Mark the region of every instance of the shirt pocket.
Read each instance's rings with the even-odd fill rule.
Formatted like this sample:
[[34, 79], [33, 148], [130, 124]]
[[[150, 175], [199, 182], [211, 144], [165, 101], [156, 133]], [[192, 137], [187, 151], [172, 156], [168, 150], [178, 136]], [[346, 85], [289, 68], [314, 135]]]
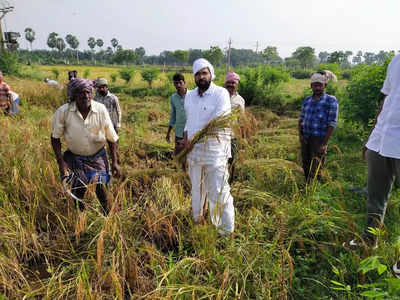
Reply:
[[106, 141], [104, 129], [104, 125], [103, 123], [98, 116], [97, 116], [89, 121], [86, 127], [88, 131], [89, 139], [94, 142], [98, 143], [99, 142], [104, 142]]

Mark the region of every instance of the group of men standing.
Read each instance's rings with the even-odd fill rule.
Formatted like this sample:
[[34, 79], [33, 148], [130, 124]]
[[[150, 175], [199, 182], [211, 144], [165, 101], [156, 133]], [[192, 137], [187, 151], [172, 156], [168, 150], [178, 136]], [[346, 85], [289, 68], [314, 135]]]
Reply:
[[[203, 217], [203, 206], [207, 196], [209, 203], [211, 220], [221, 234], [231, 233], [234, 229], [234, 206], [229, 184], [228, 160], [232, 157], [231, 140], [231, 132], [224, 129], [218, 130], [218, 138], [208, 138], [198, 143], [191, 149], [190, 139], [214, 118], [231, 112], [232, 108], [237, 105], [244, 109], [244, 100], [236, 92], [240, 76], [231, 72], [227, 74], [225, 88], [217, 86], [212, 82], [215, 77], [213, 67], [206, 59], [197, 59], [193, 65], [193, 73], [196, 85], [194, 90], [188, 91], [185, 86], [185, 80], [182, 74], [177, 74], [172, 78], [177, 92], [171, 96], [171, 115], [166, 140], [170, 141], [172, 128], [175, 127], [175, 155], [184, 149], [190, 150], [187, 158], [188, 172], [192, 185], [192, 210], [194, 221], [199, 222]], [[107, 140], [110, 148], [113, 174], [117, 176], [121, 175], [118, 160], [118, 132], [121, 121], [121, 114], [117, 98], [108, 92], [106, 79], [100, 79], [97, 83], [98, 93], [96, 97], [99, 102], [92, 101], [92, 82], [84, 79], [73, 78], [68, 85], [71, 101], [58, 109], [53, 117], [53, 122], [51, 139], [59, 167], [61, 176], [65, 177], [69, 169], [79, 174], [74, 183], [78, 195], [82, 197], [87, 183], [92, 182], [107, 184], [109, 180], [108, 163], [104, 147]], [[361, 239], [354, 239], [344, 244], [350, 248], [359, 247], [363, 241], [369, 245], [376, 245], [376, 239], [368, 228], [377, 228], [383, 221], [388, 199], [395, 176], [400, 176], [400, 148], [399, 139], [400, 119], [398, 115], [400, 107], [400, 55], [394, 57], [387, 70], [387, 75], [382, 91], [386, 98], [379, 112], [376, 124], [365, 147], [368, 170], [367, 228]], [[328, 71], [314, 73], [311, 78], [312, 95], [304, 99], [298, 125], [304, 172], [307, 181], [320, 178], [319, 170], [322, 166], [330, 138], [337, 123], [338, 113], [338, 100], [324, 92], [330, 76]], [[103, 207], [107, 210], [106, 195], [102, 184], [98, 184], [97, 193], [102, 200]], [[62, 156], [60, 139], [61, 135], [65, 137], [68, 149]], [[400, 274], [400, 265], [396, 265], [392, 268]]]
[[238, 74], [229, 71], [226, 77], [226, 88], [215, 85], [212, 81], [215, 77], [213, 66], [206, 60], [202, 58], [195, 61], [193, 65], [193, 72], [196, 88], [190, 91], [186, 89], [183, 75], [178, 73], [174, 75], [173, 80], [177, 92], [171, 96], [170, 102], [171, 106], [171, 115], [166, 140], [170, 141], [171, 130], [175, 125], [175, 155], [187, 147], [190, 151], [187, 158], [188, 172], [192, 186], [192, 212], [195, 223], [202, 222], [205, 201], [208, 199], [211, 220], [221, 234], [231, 233], [234, 229], [234, 213], [233, 198], [230, 192], [228, 165], [228, 160], [232, 157], [231, 144], [231, 131], [224, 129], [219, 130], [216, 137], [210, 137], [194, 145], [192, 150], [189, 142], [192, 137], [206, 126], [210, 121], [219, 116], [231, 113], [232, 109], [239, 105], [244, 110], [244, 99], [237, 94], [237, 86], [240, 78]]

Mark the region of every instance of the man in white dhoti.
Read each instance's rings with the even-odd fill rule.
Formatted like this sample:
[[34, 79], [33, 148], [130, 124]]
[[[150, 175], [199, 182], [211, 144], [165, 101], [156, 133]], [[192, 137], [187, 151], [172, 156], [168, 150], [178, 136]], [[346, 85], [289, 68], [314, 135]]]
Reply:
[[[201, 221], [203, 214], [203, 205], [207, 194], [208, 196], [210, 216], [212, 222], [218, 229], [219, 233], [226, 234], [233, 232], [234, 228], [234, 212], [233, 199], [230, 193], [230, 187], [228, 183], [228, 179], [229, 175], [227, 165], [228, 160], [231, 156], [231, 131], [226, 129], [218, 131], [218, 138], [207, 138], [203, 141], [195, 144], [192, 150], [188, 155], [189, 174], [192, 185], [192, 209], [194, 221], [197, 222]], [[196, 133], [204, 128], [206, 124], [216, 117], [231, 112], [231, 106], [229, 93], [226, 89], [215, 85], [212, 81], [215, 77], [213, 67], [207, 60], [200, 58], [193, 63], [193, 72], [195, 81], [197, 88], [187, 93], [184, 105], [187, 119], [184, 131], [184, 139], [186, 147], [189, 145], [188, 140]]]

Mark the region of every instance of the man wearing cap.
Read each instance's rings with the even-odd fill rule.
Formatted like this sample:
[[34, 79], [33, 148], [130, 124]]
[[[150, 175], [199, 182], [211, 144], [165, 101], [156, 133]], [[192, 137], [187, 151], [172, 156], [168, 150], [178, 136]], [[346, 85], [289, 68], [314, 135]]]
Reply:
[[[92, 183], [96, 184], [96, 194], [100, 201], [104, 212], [107, 213], [109, 209], [106, 191], [104, 185], [108, 183], [110, 179], [109, 165], [105, 148], [106, 140], [111, 143], [112, 167], [113, 175], [118, 177], [120, 173], [117, 157], [118, 147], [117, 142], [118, 136], [115, 131], [106, 107], [102, 104], [92, 100], [92, 82], [88, 80], [80, 78], [75, 78], [68, 83], [68, 87], [71, 93], [70, 103], [67, 103], [58, 108], [52, 119], [52, 123], [51, 144], [56, 157], [61, 177], [64, 181], [71, 170], [72, 192], [77, 198], [82, 199], [86, 191], [88, 184]], [[67, 151], [62, 155], [60, 137], [64, 137], [67, 147]], [[84, 204], [80, 201], [78, 204], [80, 209], [84, 209]]]
[[[240, 76], [234, 72], [227, 72], [225, 80], [225, 87], [228, 91], [230, 96], [231, 108], [233, 110], [239, 108], [242, 115], [244, 115], [245, 111], [245, 101], [241, 95], [237, 92], [238, 86], [240, 80]], [[230, 171], [230, 175], [229, 182], [231, 184], [233, 180], [234, 173], [235, 167], [234, 161], [236, 154], [238, 150], [238, 141], [236, 137], [233, 136], [231, 146], [231, 157], [228, 161]], [[241, 134], [244, 139], [244, 130], [241, 130]]]
[[109, 114], [115, 130], [118, 133], [121, 126], [121, 120], [122, 116], [118, 98], [113, 94], [109, 92], [108, 87], [108, 81], [104, 78], [98, 78], [96, 81], [96, 92], [94, 100], [105, 105]]
[[170, 99], [170, 105], [171, 109], [170, 114], [170, 119], [166, 139], [169, 144], [170, 140], [170, 135], [173, 128], [175, 125], [175, 146], [174, 155], [178, 154], [183, 150], [184, 146], [183, 139], [184, 127], [186, 122], [186, 118], [184, 106], [184, 102], [187, 91], [187, 89], [185, 86], [185, 80], [183, 74], [177, 72], [173, 77], [173, 84], [176, 89], [176, 93], [173, 94]]
[[[209, 137], [204, 141], [196, 143], [187, 158], [189, 170], [189, 174], [192, 185], [192, 209], [194, 221], [199, 223], [202, 219], [204, 202], [207, 194], [209, 203], [209, 209], [212, 223], [216, 226], [219, 234], [227, 234], [233, 232], [234, 228], [234, 212], [233, 199], [230, 193], [230, 187], [228, 182], [229, 172], [228, 174], [227, 162], [231, 155], [231, 131], [222, 129], [217, 132], [219, 138]], [[185, 99], [186, 124], [184, 130], [184, 141], [187, 148], [189, 148], [188, 139], [192, 138], [197, 132], [201, 130], [214, 118], [231, 112], [231, 107], [229, 94], [227, 90], [216, 85], [211, 81], [215, 78], [213, 66], [207, 60], [200, 58], [193, 63], [193, 72], [195, 81], [197, 88], [187, 93]]]
[[325, 72], [316, 72], [311, 77], [311, 87], [313, 94], [303, 100], [301, 111], [298, 124], [299, 136], [301, 146], [302, 160], [303, 167], [306, 180], [308, 182], [316, 176], [319, 181], [320, 175], [319, 170], [322, 168], [327, 150], [329, 140], [337, 123], [338, 113], [338, 100], [333, 96], [329, 95], [324, 92], [328, 79]]

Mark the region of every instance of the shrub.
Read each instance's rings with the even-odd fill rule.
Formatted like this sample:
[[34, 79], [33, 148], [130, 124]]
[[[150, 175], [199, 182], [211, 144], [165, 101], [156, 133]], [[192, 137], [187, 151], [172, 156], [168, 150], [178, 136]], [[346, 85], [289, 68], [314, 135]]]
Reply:
[[361, 65], [356, 67], [353, 71], [351, 80], [346, 88], [345, 93], [344, 100], [342, 108], [346, 119], [359, 122], [364, 126], [367, 127], [370, 121], [374, 119], [380, 104], [384, 97], [380, 91], [383, 85], [386, 74], [386, 69], [390, 60], [389, 58], [383, 66], [377, 65]]
[[18, 62], [18, 58], [17, 54], [7, 52], [1, 55], [0, 56], [0, 70], [6, 75], [19, 75], [20, 71], [20, 65]]
[[313, 72], [312, 70], [308, 69], [295, 69], [290, 72], [290, 73], [293, 78], [298, 79], [309, 79], [311, 76]]
[[129, 68], [125, 68], [121, 70], [119, 70], [119, 72], [121, 79], [125, 80], [126, 84], [128, 84], [133, 76], [134, 72], [134, 70]]
[[239, 92], [245, 99], [247, 105], [257, 104], [272, 108], [279, 108], [283, 103], [283, 97], [281, 93], [278, 89], [280, 83], [288, 81], [290, 77], [289, 74], [278, 69], [268, 66], [255, 69], [248, 69], [244, 70], [241, 79], [239, 86]]
[[155, 68], [152, 68], [144, 70], [141, 73], [142, 78], [148, 83], [150, 88], [152, 88], [152, 84], [155, 79], [159, 76], [159, 70]]
[[331, 63], [329, 64], [320, 64], [317, 69], [319, 71], [328, 70], [332, 72], [339, 78], [341, 75], [341, 71], [339, 65], [336, 63]]
[[113, 83], [115, 83], [117, 78], [117, 74], [113, 73], [110, 75], [111, 81]]
[[84, 78], [88, 78], [90, 74], [90, 69], [85, 69], [83, 75]]
[[57, 79], [58, 79], [60, 73], [58, 69], [54, 68], [50, 71], [53, 73], [53, 74], [56, 80]]

